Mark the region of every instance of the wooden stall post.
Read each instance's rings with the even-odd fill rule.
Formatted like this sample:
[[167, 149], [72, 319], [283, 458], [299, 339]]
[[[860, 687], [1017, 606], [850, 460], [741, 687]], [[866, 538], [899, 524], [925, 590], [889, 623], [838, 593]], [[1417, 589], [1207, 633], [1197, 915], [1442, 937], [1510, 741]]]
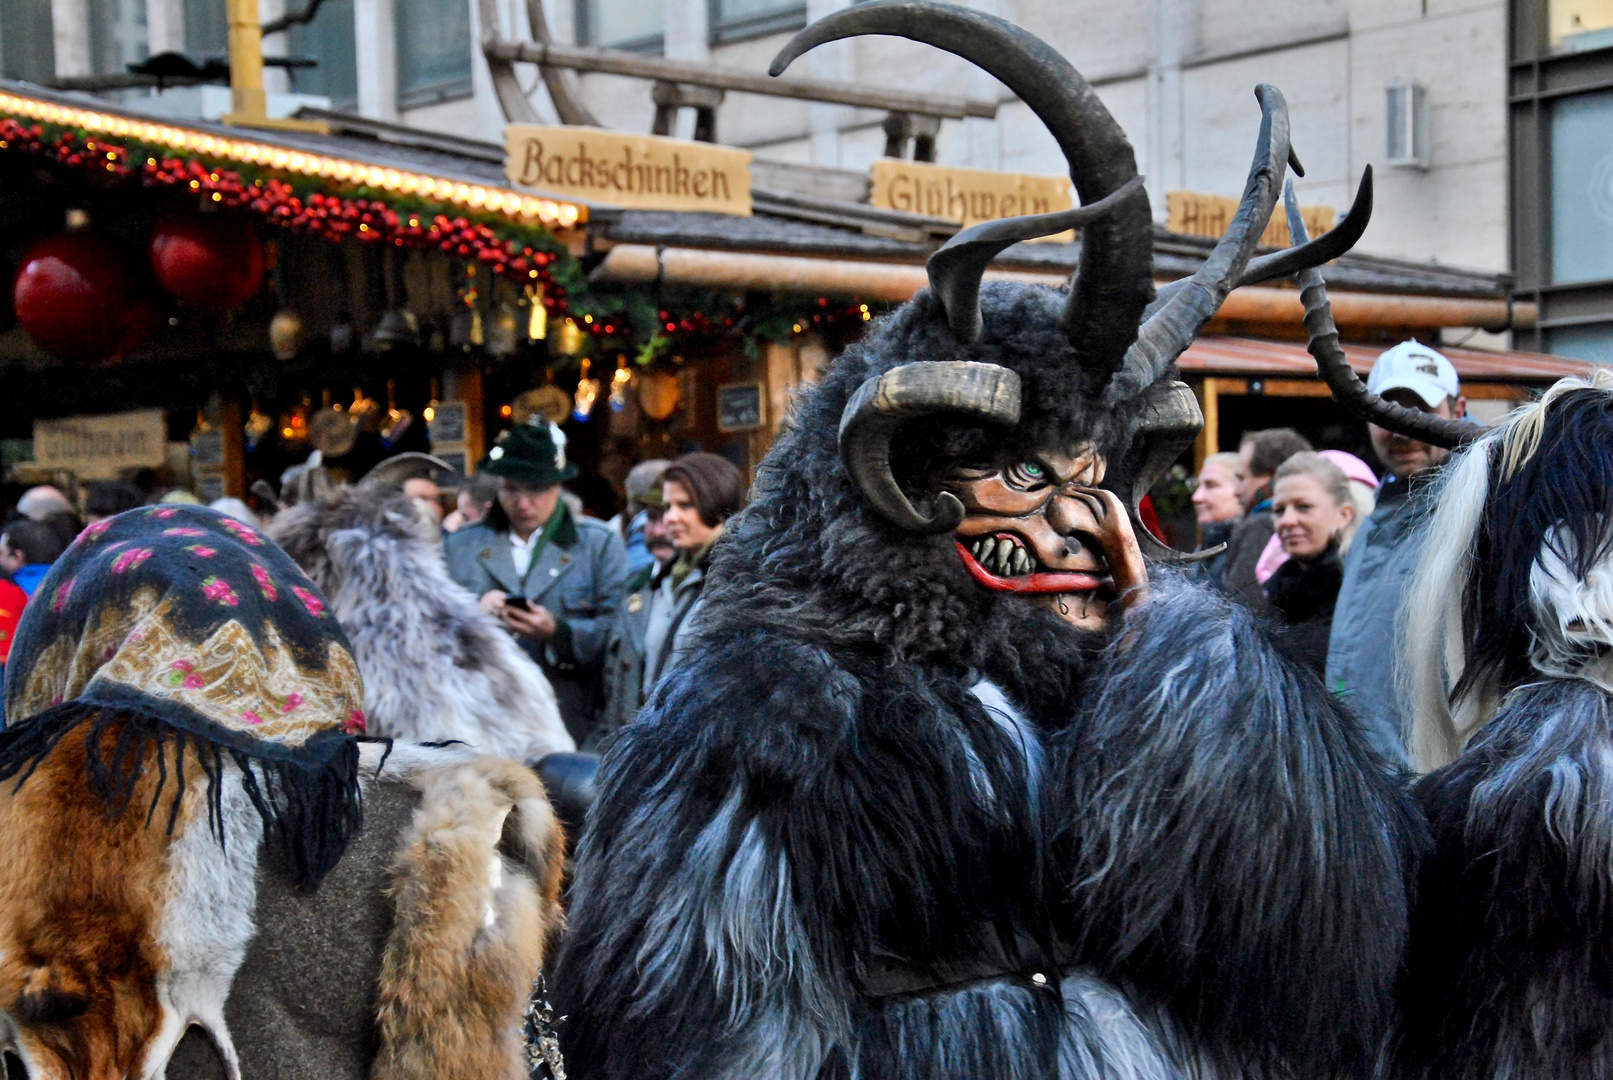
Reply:
[[1203, 416], [1203, 427], [1194, 445], [1194, 475], [1200, 471], [1206, 458], [1219, 450], [1219, 387], [1217, 377], [1207, 376], [1202, 381], [1199, 388], [1200, 405]]
[[235, 398], [228, 398], [221, 403], [219, 417], [223, 456], [222, 467], [224, 490], [226, 496], [243, 499], [246, 495], [244, 430], [241, 402]]

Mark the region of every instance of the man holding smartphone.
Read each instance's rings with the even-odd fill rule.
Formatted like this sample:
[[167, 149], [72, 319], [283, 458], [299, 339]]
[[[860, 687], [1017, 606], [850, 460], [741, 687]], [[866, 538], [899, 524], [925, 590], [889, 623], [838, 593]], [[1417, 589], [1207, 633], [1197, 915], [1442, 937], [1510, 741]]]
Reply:
[[558, 427], [539, 417], [506, 432], [478, 466], [478, 471], [498, 478], [498, 497], [482, 520], [446, 537], [444, 549], [451, 577], [479, 597], [482, 609], [500, 620], [542, 668], [554, 687], [567, 728], [580, 745], [594, 725], [600, 694], [600, 661], [625, 582], [627, 557], [620, 537], [606, 523], [572, 514], [561, 497], [561, 483], [577, 474], [565, 455], [565, 437]]

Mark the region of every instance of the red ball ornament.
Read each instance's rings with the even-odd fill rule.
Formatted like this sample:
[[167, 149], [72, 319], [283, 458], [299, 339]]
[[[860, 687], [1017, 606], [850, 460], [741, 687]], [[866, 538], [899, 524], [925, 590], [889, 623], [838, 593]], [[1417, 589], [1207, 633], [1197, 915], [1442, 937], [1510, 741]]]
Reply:
[[150, 333], [151, 321], [145, 316], [149, 306], [136, 300], [122, 256], [104, 240], [88, 232], [70, 231], [38, 241], [25, 255], [13, 284], [13, 302], [19, 324], [42, 347], [59, 358], [82, 362], [94, 362], [116, 356], [138, 345]]
[[209, 311], [224, 311], [237, 308], [254, 295], [262, 283], [265, 267], [263, 246], [252, 223], [229, 214], [167, 214], [159, 220], [150, 239], [150, 262], [159, 285], [174, 297]]

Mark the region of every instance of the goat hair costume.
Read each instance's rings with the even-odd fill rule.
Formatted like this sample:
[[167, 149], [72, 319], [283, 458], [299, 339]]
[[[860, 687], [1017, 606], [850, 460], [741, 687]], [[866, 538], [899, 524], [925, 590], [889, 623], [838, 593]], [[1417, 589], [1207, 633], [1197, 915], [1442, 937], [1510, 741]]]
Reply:
[[576, 748], [562, 720], [554, 692], [543, 672], [495, 620], [477, 608], [476, 598], [449, 577], [439, 546], [424, 536], [409, 499], [396, 489], [368, 482], [355, 487], [344, 485], [279, 513], [268, 532], [322, 589], [350, 641], [365, 684], [365, 712], [374, 734], [417, 741], [460, 741], [493, 755], [527, 761]]
[[138, 509], [89, 527], [55, 565], [25, 612], [7, 673], [7, 726], [0, 744], [0, 1047], [41, 1080], [94, 1076], [237, 1080], [241, 1077], [522, 1077], [519, 1019], [548, 936], [559, 921], [560, 832], [537, 779], [522, 766], [465, 752], [363, 741], [362, 685], [349, 645], [323, 596], [280, 550], [250, 527], [208, 509], [163, 506]]
[[1600, 371], [1594, 380], [1565, 379], [1446, 466], [1427, 544], [1408, 599], [1405, 641], [1413, 684], [1414, 750], [1419, 767], [1432, 770], [1414, 789], [1428, 817], [1435, 848], [1420, 878], [1396, 1050], [1397, 1075], [1418, 1080], [1589, 1080], [1613, 1075], [1613, 724], [1613, 536], [1607, 510], [1613, 502], [1613, 377]]
[[[1459, 438], [1368, 394], [1343, 360], [1316, 265], [1351, 247], [1369, 217], [1370, 182], [1333, 233], [1251, 260], [1290, 162], [1286, 105], [1274, 87], [1259, 88], [1263, 120], [1246, 192], [1229, 231], [1194, 278], [1153, 291], [1151, 216], [1129, 144], [1080, 75], [1043, 43], [998, 17], [945, 4], [874, 0], [809, 25], [774, 61], [774, 72], [816, 44], [864, 33], [902, 35], [964, 56], [1004, 83], [1053, 130], [1084, 205], [1072, 211], [984, 224], [961, 232], [930, 259], [930, 289], [877, 323], [807, 390], [758, 475], [754, 499], [718, 544], [697, 644], [607, 754], [572, 886], [570, 934], [558, 976], [569, 1070], [578, 1078], [1046, 1078], [1361, 1075], [1376, 1061], [1407, 931], [1408, 886], [1424, 836], [1409, 795], [1315, 676], [1282, 655], [1246, 612], [1161, 567], [1182, 559], [1134, 524], [1139, 499], [1197, 434], [1202, 417], [1173, 365], [1233, 286], [1301, 272], [1315, 357], [1348, 405], [1398, 430]], [[1082, 262], [1069, 290], [980, 280], [987, 263], [1012, 242], [1080, 226]]]

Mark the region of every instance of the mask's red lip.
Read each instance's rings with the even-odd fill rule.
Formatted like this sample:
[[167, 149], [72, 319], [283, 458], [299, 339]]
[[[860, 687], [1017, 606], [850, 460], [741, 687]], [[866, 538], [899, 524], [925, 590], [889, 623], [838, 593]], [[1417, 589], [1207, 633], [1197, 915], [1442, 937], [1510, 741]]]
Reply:
[[955, 545], [971, 577], [982, 586], [997, 591], [1020, 593], [1063, 593], [1093, 591], [1106, 584], [1106, 578], [1091, 574], [1075, 572], [1043, 572], [1009, 578], [1000, 577], [987, 570], [974, 558], [963, 544], [955, 541]]

